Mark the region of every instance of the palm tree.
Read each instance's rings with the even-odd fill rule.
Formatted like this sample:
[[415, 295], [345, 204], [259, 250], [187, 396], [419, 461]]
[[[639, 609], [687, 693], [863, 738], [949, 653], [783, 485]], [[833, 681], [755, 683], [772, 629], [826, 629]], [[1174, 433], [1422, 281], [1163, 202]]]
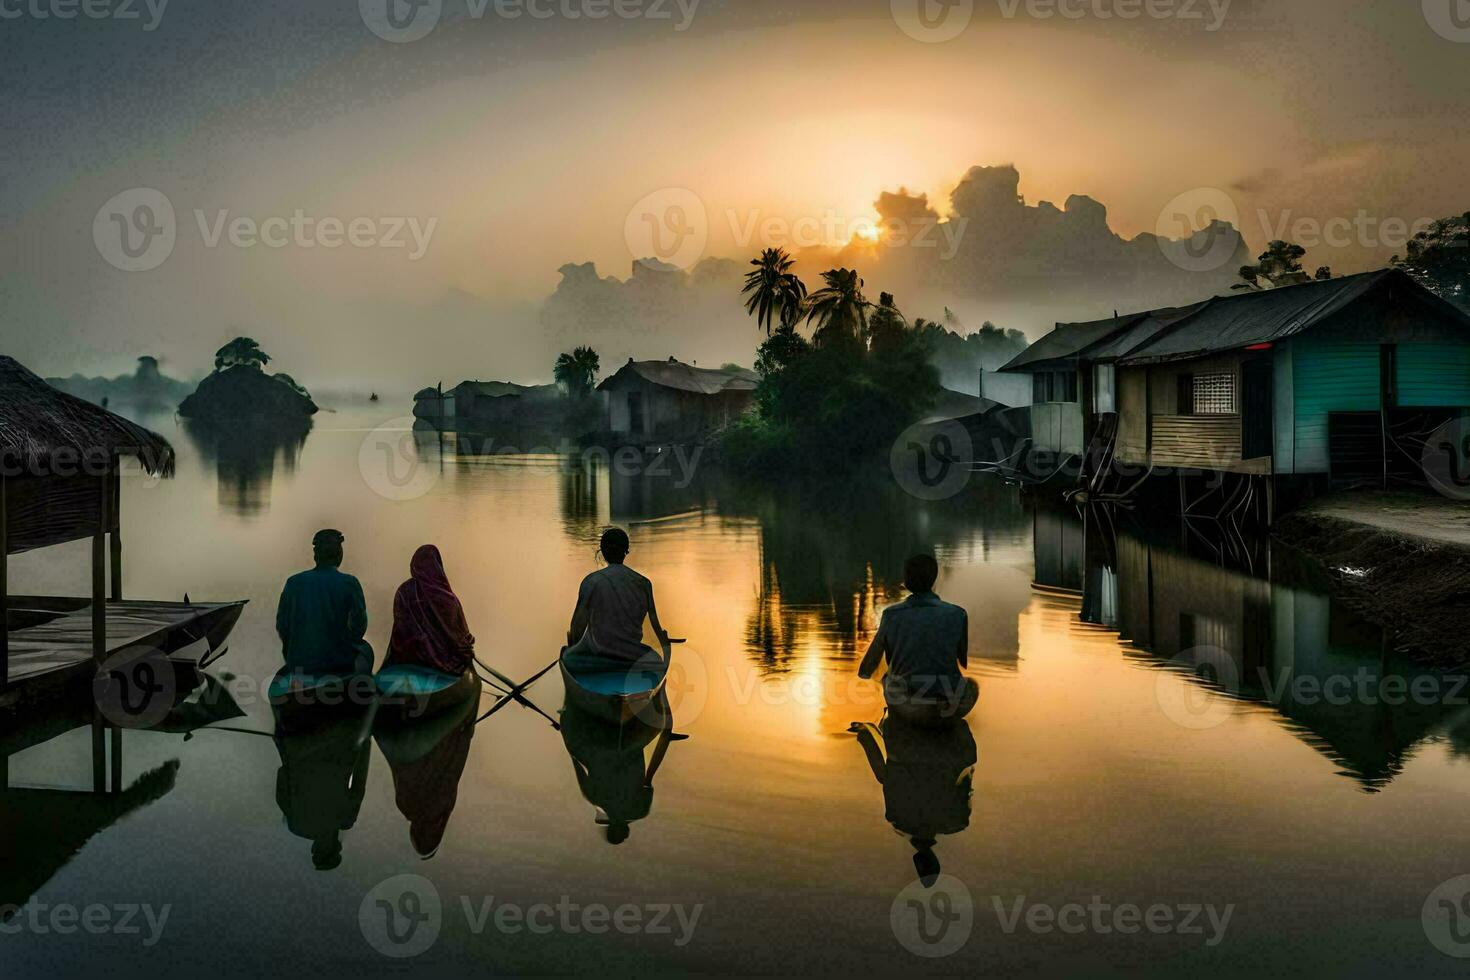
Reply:
[[600, 370], [600, 358], [596, 351], [590, 347], [582, 346], [569, 353], [562, 353], [557, 359], [554, 370], [554, 379], [573, 397], [582, 398], [590, 394]]
[[871, 305], [862, 294], [864, 283], [855, 270], [837, 269], [821, 274], [826, 286], [809, 297], [806, 318], [815, 323], [813, 341], [818, 347], [842, 340], [859, 341], [867, 332], [868, 309]]
[[757, 269], [747, 274], [742, 294], [747, 297], [746, 308], [747, 314], [756, 316], [758, 324], [764, 328], [769, 337], [774, 323], [781, 328], [793, 327], [801, 318], [807, 295], [807, 288], [800, 278], [790, 271], [795, 262], [783, 249], [769, 248], [764, 250], [760, 258], [750, 262]]

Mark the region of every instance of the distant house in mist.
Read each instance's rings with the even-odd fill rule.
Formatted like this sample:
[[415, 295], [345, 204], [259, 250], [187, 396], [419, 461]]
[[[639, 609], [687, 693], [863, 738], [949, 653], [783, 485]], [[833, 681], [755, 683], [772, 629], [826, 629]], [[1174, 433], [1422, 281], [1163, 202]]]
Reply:
[[727, 425], [752, 408], [759, 377], [752, 371], [738, 368], [708, 369], [685, 364], [671, 357], [666, 361], [630, 361], [597, 387], [606, 397], [606, 429], [617, 437], [658, 442], [696, 441]]
[[425, 388], [415, 395], [414, 417], [437, 424], [442, 422], [445, 429], [490, 433], [510, 428], [553, 423], [558, 416], [561, 391], [557, 385], [525, 386], [507, 381], [464, 381], [451, 389]]

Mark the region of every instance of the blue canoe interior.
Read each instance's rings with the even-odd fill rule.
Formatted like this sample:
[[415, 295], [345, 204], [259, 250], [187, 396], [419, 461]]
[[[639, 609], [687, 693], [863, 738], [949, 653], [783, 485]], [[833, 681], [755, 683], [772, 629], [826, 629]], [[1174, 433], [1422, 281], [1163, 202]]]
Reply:
[[463, 675], [449, 675], [429, 668], [414, 666], [394, 666], [383, 668], [374, 676], [378, 692], [388, 697], [425, 697], [444, 692], [463, 680]]

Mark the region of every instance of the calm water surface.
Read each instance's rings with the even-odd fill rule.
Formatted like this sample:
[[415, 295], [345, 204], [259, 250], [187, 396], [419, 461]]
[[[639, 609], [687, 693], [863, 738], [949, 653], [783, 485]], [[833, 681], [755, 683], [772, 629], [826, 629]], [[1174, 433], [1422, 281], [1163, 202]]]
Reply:
[[[441, 745], [428, 765], [393, 765], [375, 744], [347, 790], [300, 791], [332, 749], [237, 732], [125, 733], [126, 805], [48, 809], [8, 803], [0, 902], [170, 906], [163, 936], [19, 934], [0, 936], [6, 975], [182, 976], [399, 974], [427, 968], [471, 972], [1008, 973], [1199, 973], [1464, 974], [1427, 939], [1421, 912], [1435, 887], [1470, 870], [1464, 827], [1470, 807], [1470, 731], [1452, 697], [1399, 705], [1315, 695], [1311, 680], [1418, 677], [1286, 556], [1260, 542], [1225, 544], [1185, 529], [1151, 542], [1093, 513], [1034, 511], [1012, 489], [982, 484], [944, 503], [921, 503], [884, 481], [782, 495], [739, 488], [705, 471], [688, 487], [545, 457], [428, 459], [414, 498], [398, 501], [364, 437], [395, 412], [324, 413], [309, 436], [240, 445], [150, 419], [181, 451], [176, 480], [125, 487], [125, 591], [138, 598], [251, 599], [217, 674], [247, 712], [230, 726], [269, 732], [271, 712], [252, 694], [279, 664], [273, 606], [286, 575], [309, 564], [311, 532], [328, 525], [346, 532], [347, 568], [363, 581], [380, 656], [389, 633], [392, 596], [417, 545], [438, 543], [487, 663], [521, 678], [553, 661], [602, 527], [614, 521], [631, 529], [631, 564], [654, 579], [663, 621], [681, 637], [672, 703], [677, 731], [648, 792], [638, 790], [648, 747], [567, 733], [516, 704]], [[970, 609], [972, 671], [983, 691], [969, 725], [939, 736], [882, 726], [861, 741], [849, 728], [883, 719], [876, 689], [853, 674], [883, 606], [898, 599], [902, 558], [926, 548], [940, 557], [942, 596]], [[937, 858], [970, 898], [969, 936], [951, 956], [921, 959], [905, 948], [892, 923], [915, 884], [912, 837], [932, 837]], [[1035, 931], [1009, 922], [1014, 908], [1094, 903], [1234, 906], [1221, 938], [1202, 916], [1203, 934]], [[404, 873], [427, 878], [442, 901], [438, 939], [416, 959], [390, 960], [375, 950], [360, 921], [375, 886]], [[688, 935], [670, 914], [671, 933], [482, 927], [463, 909], [515, 905], [677, 906], [698, 917]], [[11, 786], [84, 788], [90, 778], [88, 735], [77, 730], [10, 759]], [[16, 560], [15, 591], [76, 593], [85, 586], [83, 545]], [[346, 823], [341, 867], [317, 872], [303, 828], [314, 818]], [[594, 769], [589, 794], [636, 817], [626, 843], [608, 845], [569, 752]], [[555, 715], [563, 694], [555, 671], [530, 689], [533, 701]], [[447, 814], [441, 845], [427, 862], [418, 852]]]

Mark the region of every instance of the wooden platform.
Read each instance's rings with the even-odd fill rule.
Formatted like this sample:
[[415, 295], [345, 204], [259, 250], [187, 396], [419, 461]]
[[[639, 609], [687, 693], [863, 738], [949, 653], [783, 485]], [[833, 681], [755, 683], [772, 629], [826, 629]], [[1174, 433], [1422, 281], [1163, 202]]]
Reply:
[[[17, 686], [47, 675], [89, 667], [92, 663], [92, 606], [88, 599], [10, 596], [7, 613], [10, 683]], [[125, 600], [105, 602], [105, 647], [108, 655], [135, 645], [148, 645], [169, 655], [202, 639], [209, 641], [212, 649], [222, 643], [243, 609], [244, 602], [216, 603], [194, 603]]]

